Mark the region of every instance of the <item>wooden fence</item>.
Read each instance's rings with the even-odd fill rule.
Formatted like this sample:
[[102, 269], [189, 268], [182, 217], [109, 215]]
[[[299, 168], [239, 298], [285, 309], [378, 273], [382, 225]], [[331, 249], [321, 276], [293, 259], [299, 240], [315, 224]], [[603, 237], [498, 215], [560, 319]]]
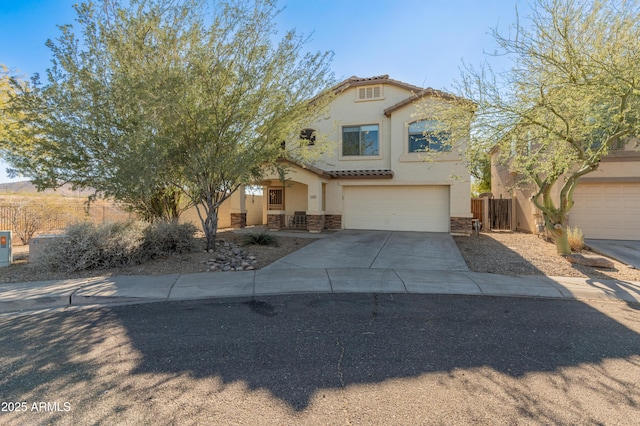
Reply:
[[473, 218], [483, 222], [483, 230], [515, 230], [513, 223], [514, 215], [514, 199], [471, 198], [471, 209]]
[[484, 208], [483, 203], [484, 203], [482, 198], [472, 198], [471, 201], [471, 211], [474, 219], [481, 221], [483, 221], [483, 210]]
[[491, 230], [511, 230], [511, 219], [513, 212], [512, 205], [513, 207], [513, 199], [489, 199], [489, 225]]

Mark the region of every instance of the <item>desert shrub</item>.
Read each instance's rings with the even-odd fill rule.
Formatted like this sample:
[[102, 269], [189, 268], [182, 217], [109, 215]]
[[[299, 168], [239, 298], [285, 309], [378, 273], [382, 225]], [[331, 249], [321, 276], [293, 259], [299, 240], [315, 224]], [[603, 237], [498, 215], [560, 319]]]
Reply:
[[49, 247], [42, 257], [44, 266], [52, 269], [70, 272], [91, 269], [104, 269], [142, 263], [147, 260], [172, 253], [183, 252], [193, 249], [195, 245], [194, 233], [195, 226], [174, 223], [168, 224], [151, 224], [141, 221], [128, 221], [101, 224], [83, 223], [74, 224], [67, 228], [66, 233], [60, 239], [58, 243]]
[[189, 223], [180, 224], [173, 222], [164, 222], [160, 221], [154, 223], [147, 228], [145, 233], [144, 252], [151, 258], [161, 257], [176, 253], [184, 253], [192, 251], [196, 248], [197, 242], [195, 235], [197, 229], [193, 224]]
[[583, 231], [575, 226], [572, 230], [569, 226], [567, 229], [567, 234], [570, 247], [572, 251], [578, 251], [583, 249], [585, 245]]
[[279, 243], [276, 237], [266, 231], [259, 232], [246, 234], [243, 238], [244, 245], [253, 245], [274, 246], [278, 246]]
[[66, 232], [55, 245], [49, 246], [43, 256], [44, 265], [52, 269], [70, 272], [89, 269], [97, 269], [124, 266], [141, 262], [142, 255], [139, 250], [143, 242], [146, 224], [142, 222], [108, 223], [96, 225], [86, 222], [72, 225], [67, 228]]

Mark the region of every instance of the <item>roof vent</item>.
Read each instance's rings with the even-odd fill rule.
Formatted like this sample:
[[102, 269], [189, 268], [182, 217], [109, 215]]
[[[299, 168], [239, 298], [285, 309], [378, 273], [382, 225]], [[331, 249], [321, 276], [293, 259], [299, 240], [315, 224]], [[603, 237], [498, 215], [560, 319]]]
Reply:
[[382, 96], [382, 87], [380, 84], [375, 86], [367, 86], [358, 88], [358, 100], [365, 100], [380, 99]]

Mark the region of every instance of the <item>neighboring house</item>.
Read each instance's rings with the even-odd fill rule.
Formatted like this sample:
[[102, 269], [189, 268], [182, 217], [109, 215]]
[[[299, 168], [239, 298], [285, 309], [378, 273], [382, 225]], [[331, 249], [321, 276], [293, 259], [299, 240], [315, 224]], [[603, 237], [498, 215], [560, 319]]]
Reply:
[[[440, 140], [434, 135], [424, 135], [434, 121], [416, 119], [416, 104], [424, 101], [443, 102], [452, 96], [429, 88], [425, 89], [394, 80], [385, 75], [371, 78], [351, 77], [334, 87], [335, 97], [330, 104], [328, 118], [309, 124], [306, 129], [301, 129], [301, 136], [309, 140], [310, 149], [314, 149], [315, 137], [326, 139], [331, 143], [331, 150], [312, 166], [288, 163], [285, 183], [274, 173], [257, 183], [263, 187], [263, 222], [272, 229], [299, 228], [315, 233], [325, 229], [360, 229], [468, 233], [471, 229], [470, 194], [470, 177], [459, 152], [444, 152], [434, 161], [425, 161], [423, 152], [443, 150]], [[231, 227], [245, 226], [246, 209], [243, 190], [231, 198]]]
[[[640, 152], [633, 149], [636, 141], [632, 140], [623, 146], [618, 146], [608, 155], [602, 159], [598, 169], [580, 179], [573, 195], [574, 205], [568, 213], [568, 226], [581, 228], [585, 238], [627, 240], [640, 240]], [[497, 198], [507, 198], [514, 197], [517, 230], [538, 233], [538, 225], [543, 223], [542, 214], [531, 201], [532, 190], [512, 190], [516, 175], [509, 172], [508, 167], [497, 163], [497, 152], [493, 151], [492, 156], [491, 180], [492, 179], [492, 195]], [[559, 188], [555, 188], [556, 192], [553, 196], [558, 197]]]

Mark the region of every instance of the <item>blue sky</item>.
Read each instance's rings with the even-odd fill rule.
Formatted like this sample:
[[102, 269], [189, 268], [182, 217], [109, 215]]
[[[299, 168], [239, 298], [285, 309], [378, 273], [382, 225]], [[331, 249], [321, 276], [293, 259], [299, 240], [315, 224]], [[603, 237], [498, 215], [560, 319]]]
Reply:
[[[377, 0], [280, 0], [278, 5], [285, 8], [277, 18], [281, 32], [293, 28], [312, 37], [308, 47], [310, 51], [334, 51], [333, 67], [336, 78], [343, 79], [355, 75], [361, 77], [389, 74], [391, 78], [418, 86], [447, 90], [458, 76], [461, 63], [478, 64], [487, 59], [485, 52], [494, 52], [495, 44], [487, 31], [496, 26], [506, 31], [516, 18], [516, 5], [520, 16], [526, 16], [528, 6], [525, 0], [405, 0], [401, 1]], [[26, 77], [37, 72], [44, 76], [52, 55], [44, 43], [59, 36], [57, 25], [74, 23], [75, 12], [71, 6], [79, 0], [0, 0], [0, 63]], [[0, 182], [8, 181], [5, 171], [6, 165], [0, 161]]]

